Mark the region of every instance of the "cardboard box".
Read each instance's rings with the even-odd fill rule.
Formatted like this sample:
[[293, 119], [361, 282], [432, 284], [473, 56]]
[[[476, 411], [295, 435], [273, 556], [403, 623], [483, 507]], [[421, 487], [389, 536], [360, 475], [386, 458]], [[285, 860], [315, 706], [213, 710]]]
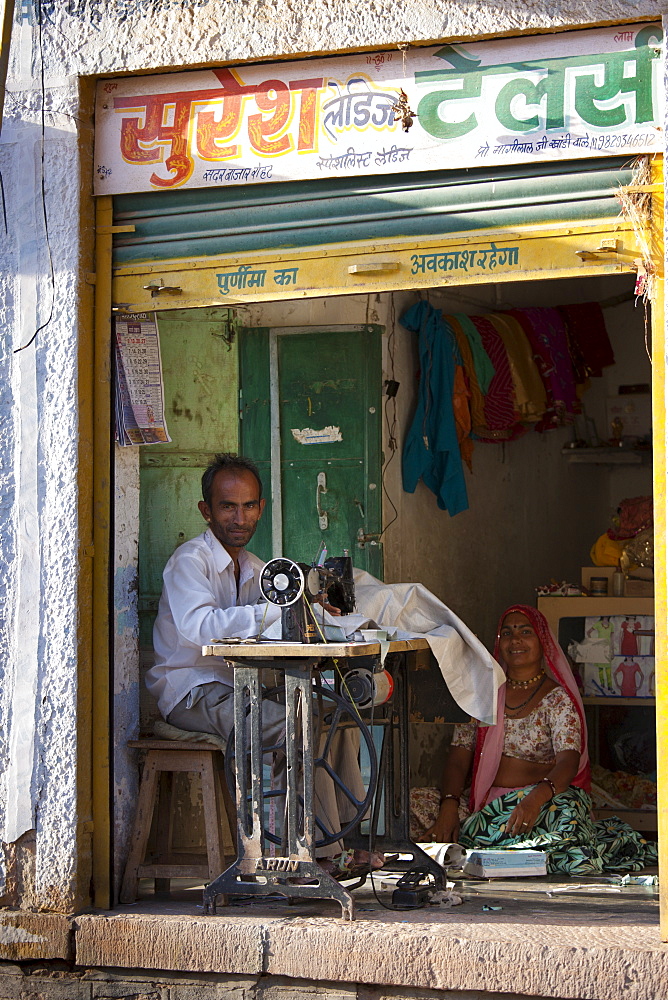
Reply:
[[624, 597], [654, 597], [654, 584], [653, 580], [648, 580], [626, 579], [624, 586]]

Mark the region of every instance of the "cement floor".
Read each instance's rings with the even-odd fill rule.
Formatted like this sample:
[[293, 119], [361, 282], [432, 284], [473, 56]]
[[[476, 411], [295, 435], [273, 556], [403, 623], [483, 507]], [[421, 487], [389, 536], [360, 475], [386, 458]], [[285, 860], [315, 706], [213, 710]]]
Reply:
[[[520, 924], [530, 924], [538, 920], [543, 924], [579, 924], [585, 921], [601, 921], [612, 927], [617, 924], [658, 927], [659, 919], [658, 886], [620, 885], [617, 876], [570, 878], [554, 876], [492, 880], [464, 879], [453, 873], [448, 878], [455, 883], [455, 892], [462, 896], [463, 903], [451, 909], [429, 906], [413, 910], [392, 909], [392, 881], [378, 873], [353, 892], [356, 909], [356, 921], [382, 921], [418, 924], [461, 922], [490, 924], [509, 921]], [[291, 903], [277, 896], [262, 900], [230, 896], [228, 907], [218, 906], [217, 917], [281, 917], [287, 919], [322, 917], [330, 919], [340, 917], [340, 905], [327, 901], [296, 900]], [[115, 907], [115, 912], [201, 916], [203, 884], [194, 880], [173, 879], [170, 892], [155, 894], [151, 879], [142, 879], [138, 903]], [[658, 869], [645, 870], [642, 875], [656, 875]]]
[[[283, 976], [320, 982], [361, 983], [403, 987], [407, 997], [422, 989], [516, 994], [578, 1000], [663, 1000], [668, 997], [668, 945], [660, 942], [657, 886], [615, 886], [615, 878], [545, 878], [458, 882], [454, 889], [462, 893], [464, 904], [448, 910], [433, 906], [411, 911], [385, 910], [368, 885], [355, 890], [356, 920], [342, 921], [339, 906], [328, 902], [236, 899], [213, 915], [203, 916], [201, 885], [175, 884], [169, 896], [155, 896], [146, 883], [136, 904], [117, 907], [113, 912], [77, 916], [75, 934], [78, 965]], [[392, 892], [382, 888], [384, 877], [376, 875], [379, 897], [389, 903]]]

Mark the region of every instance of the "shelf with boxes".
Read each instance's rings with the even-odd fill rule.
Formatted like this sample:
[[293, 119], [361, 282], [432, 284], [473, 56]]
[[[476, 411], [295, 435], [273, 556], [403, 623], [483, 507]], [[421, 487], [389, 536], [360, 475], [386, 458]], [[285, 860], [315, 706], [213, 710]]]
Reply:
[[589, 732], [589, 747], [596, 784], [597, 776], [630, 772], [638, 787], [648, 789], [640, 804], [645, 808], [630, 808], [617, 804], [620, 798], [612, 793], [610, 803], [604, 805], [599, 796], [595, 817], [601, 819], [615, 815], [639, 831], [655, 831], [657, 827], [656, 809], [652, 800], [652, 784], [641, 776], [655, 770], [654, 715], [654, 602], [652, 597], [578, 597], [547, 596], [538, 598], [538, 609], [544, 614], [563, 649], [576, 659], [584, 689], [583, 697]]

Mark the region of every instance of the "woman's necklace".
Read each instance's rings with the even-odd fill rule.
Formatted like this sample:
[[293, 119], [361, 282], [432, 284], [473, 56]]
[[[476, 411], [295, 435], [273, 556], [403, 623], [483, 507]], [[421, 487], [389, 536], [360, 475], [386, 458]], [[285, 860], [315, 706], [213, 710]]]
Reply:
[[542, 669], [540, 672], [533, 677], [527, 680], [516, 680], [510, 677], [507, 677], [507, 683], [510, 687], [526, 689], [536, 683], [544, 673]]
[[511, 706], [505, 705], [505, 711], [516, 712], [527, 706], [542, 686], [546, 679], [546, 675], [544, 673], [542, 679], [535, 689], [525, 701], [519, 705], [515, 706]]

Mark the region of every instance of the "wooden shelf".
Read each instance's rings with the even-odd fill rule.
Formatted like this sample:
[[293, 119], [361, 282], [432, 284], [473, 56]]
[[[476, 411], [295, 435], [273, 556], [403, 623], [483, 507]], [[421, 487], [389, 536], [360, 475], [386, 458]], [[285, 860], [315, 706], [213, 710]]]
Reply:
[[611, 696], [583, 696], [582, 700], [584, 705], [618, 707], [622, 706], [651, 708], [655, 708], [655, 698], [651, 697], [647, 697], [627, 698]]
[[558, 637], [560, 618], [577, 618], [594, 616], [633, 615], [654, 615], [654, 597], [570, 597], [545, 595], [537, 597], [537, 608], [544, 614], [553, 633]]
[[652, 460], [652, 449], [630, 449], [607, 447], [571, 448], [563, 447], [562, 452], [568, 459], [569, 463], [576, 464], [628, 465], [639, 465]]

